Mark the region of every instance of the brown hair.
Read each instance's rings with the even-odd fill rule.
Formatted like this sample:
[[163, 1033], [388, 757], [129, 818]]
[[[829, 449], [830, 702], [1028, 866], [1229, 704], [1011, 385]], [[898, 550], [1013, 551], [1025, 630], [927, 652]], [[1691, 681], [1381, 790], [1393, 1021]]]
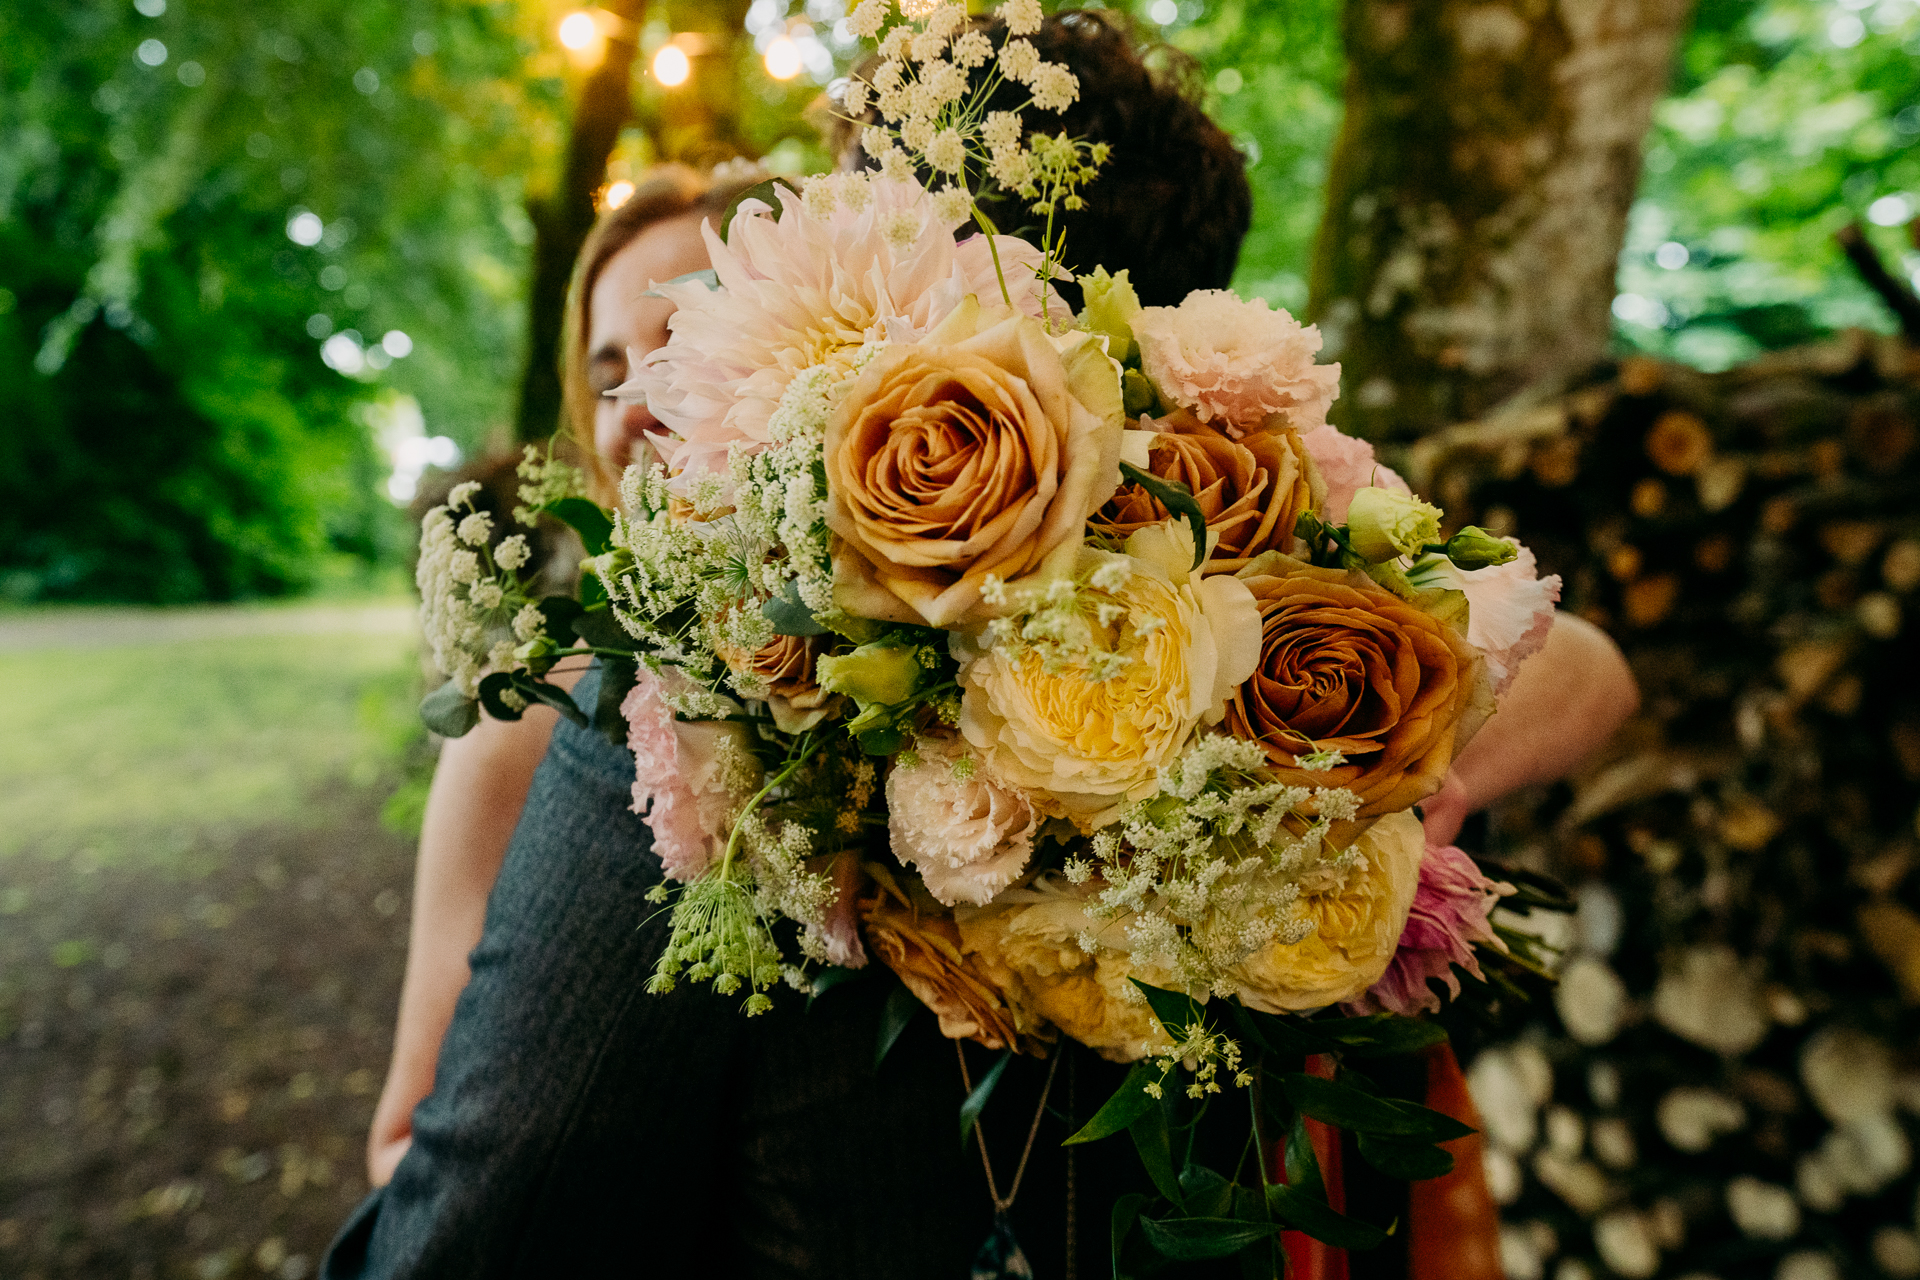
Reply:
[[[1228, 287], [1251, 219], [1251, 194], [1244, 157], [1229, 136], [1202, 110], [1199, 66], [1191, 57], [1162, 43], [1143, 39], [1126, 14], [1070, 8], [1050, 17], [1031, 39], [1042, 58], [1063, 63], [1080, 79], [1079, 99], [1063, 113], [1026, 112], [1027, 129], [1112, 144], [1112, 159], [1082, 191], [1087, 207], [1063, 214], [1056, 225], [1064, 228], [1066, 265], [1077, 272], [1101, 265], [1114, 272], [1125, 268], [1143, 304], [1176, 306], [1192, 289]], [[1017, 198], [997, 193], [984, 206], [1003, 233], [1032, 232], [1035, 218]], [[838, 122], [828, 140], [858, 168], [870, 163], [859, 148], [857, 126]], [[1004, 83], [988, 102], [988, 110], [1016, 110], [1029, 93], [1016, 84]], [[975, 21], [997, 46], [1006, 42], [1006, 29], [998, 19]], [[1068, 287], [1068, 301], [1078, 303], [1078, 291]], [[871, 110], [860, 124], [878, 119]]]
[[568, 290], [562, 337], [562, 383], [565, 420], [594, 494], [601, 502], [610, 502], [618, 481], [618, 468], [598, 453], [594, 437], [595, 396], [588, 382], [589, 309], [592, 291], [607, 263], [653, 225], [684, 215], [709, 215], [717, 224], [727, 208], [748, 186], [765, 176], [757, 170], [730, 174], [724, 168], [709, 177], [681, 164], [666, 164], [648, 170], [625, 203], [605, 212], [588, 232], [577, 256]]

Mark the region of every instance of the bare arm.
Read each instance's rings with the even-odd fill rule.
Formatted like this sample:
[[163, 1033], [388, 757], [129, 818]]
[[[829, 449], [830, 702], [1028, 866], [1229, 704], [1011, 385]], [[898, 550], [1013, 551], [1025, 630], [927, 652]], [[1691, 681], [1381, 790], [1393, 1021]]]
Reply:
[[[558, 717], [551, 709], [535, 705], [516, 723], [484, 718], [468, 735], [445, 742], [429, 792], [419, 845], [408, 954], [389, 1074], [376, 1108], [368, 1142], [368, 1175], [373, 1186], [384, 1185], [410, 1144], [412, 1110], [432, 1089], [439, 1050], [460, 994], [470, 978], [467, 957], [481, 935], [488, 898]], [[553, 682], [570, 689], [583, 671], [554, 671]]]
[[1520, 788], [1565, 777], [1602, 746], [1638, 707], [1638, 688], [1620, 650], [1603, 631], [1575, 615], [1557, 614], [1544, 649], [1523, 664], [1495, 714], [1461, 754], [1440, 791], [1422, 803], [1428, 839], [1435, 844], [1452, 843], [1466, 817]]

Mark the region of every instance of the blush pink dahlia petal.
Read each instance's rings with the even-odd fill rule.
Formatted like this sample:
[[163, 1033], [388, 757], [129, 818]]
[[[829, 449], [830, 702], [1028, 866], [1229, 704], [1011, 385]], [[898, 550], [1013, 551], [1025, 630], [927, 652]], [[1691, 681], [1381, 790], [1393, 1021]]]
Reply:
[[1456, 997], [1462, 988], [1456, 967], [1484, 981], [1474, 949], [1476, 942], [1506, 951], [1488, 919], [1499, 898], [1514, 892], [1513, 886], [1485, 878], [1469, 856], [1454, 846], [1429, 846], [1422, 861], [1415, 898], [1395, 956], [1384, 975], [1362, 998], [1345, 1006], [1354, 1013], [1390, 1012], [1405, 1015], [1441, 1009], [1441, 1000], [1428, 981], [1439, 978]]
[[[795, 193], [779, 187], [780, 212], [758, 200], [742, 202], [724, 242], [709, 224], [702, 228], [719, 288], [698, 281], [656, 286], [679, 308], [669, 323], [671, 336], [614, 395], [645, 400], [666, 431], [657, 443], [669, 472], [679, 474], [681, 488], [702, 471], [726, 475], [729, 450], [738, 445], [752, 451], [769, 444], [768, 421], [794, 376], [812, 366], [850, 365], [864, 343], [918, 340], [972, 293], [989, 307], [1002, 302], [992, 249], [981, 235], [959, 242], [935, 213], [931, 197], [917, 185], [870, 178], [871, 199], [857, 212], [839, 204], [826, 218], [814, 217]], [[1017, 309], [1039, 316], [1033, 276], [1041, 257], [1033, 247], [1010, 236], [996, 241], [1010, 294]]]
[[1145, 372], [1165, 398], [1234, 435], [1258, 428], [1270, 415], [1281, 414], [1296, 431], [1306, 432], [1322, 424], [1338, 390], [1339, 366], [1314, 363], [1322, 341], [1317, 327], [1303, 326], [1284, 310], [1271, 311], [1263, 299], [1244, 301], [1228, 290], [1195, 290], [1177, 307], [1144, 307], [1130, 320]]
[[1334, 427], [1325, 423], [1301, 433], [1301, 442], [1328, 488], [1322, 514], [1329, 523], [1338, 524], [1345, 522], [1352, 498], [1362, 487], [1378, 487], [1409, 494], [1411, 488], [1394, 471], [1378, 462], [1372, 445], [1367, 441], [1346, 435]]

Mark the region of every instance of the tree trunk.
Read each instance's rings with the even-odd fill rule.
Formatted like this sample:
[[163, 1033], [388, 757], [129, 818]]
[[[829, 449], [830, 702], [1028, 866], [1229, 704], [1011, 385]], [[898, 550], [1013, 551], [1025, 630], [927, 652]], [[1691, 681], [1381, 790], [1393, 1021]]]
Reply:
[[547, 439], [561, 424], [560, 344], [567, 288], [576, 254], [596, 217], [594, 196], [604, 180], [607, 161], [633, 109], [631, 81], [639, 25], [644, 18], [645, 0], [607, 0], [599, 6], [627, 24], [606, 36], [604, 57], [582, 83], [570, 128], [559, 184], [547, 194], [529, 199], [528, 210], [535, 232], [529, 297], [527, 357], [516, 418], [516, 436], [525, 442]]
[[1345, 118], [1330, 167], [1327, 201], [1313, 262], [1309, 312], [1324, 328], [1329, 357], [1344, 364], [1336, 418], [1349, 430], [1378, 440], [1404, 440], [1480, 413], [1525, 385], [1575, 374], [1606, 354], [1618, 255], [1641, 167], [1641, 144], [1689, 13], [1689, 0], [1346, 0], [1342, 29], [1349, 59]]

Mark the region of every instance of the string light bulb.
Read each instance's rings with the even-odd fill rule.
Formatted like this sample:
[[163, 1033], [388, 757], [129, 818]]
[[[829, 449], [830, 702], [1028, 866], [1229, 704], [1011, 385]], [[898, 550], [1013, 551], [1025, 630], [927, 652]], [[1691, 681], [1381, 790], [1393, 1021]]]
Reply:
[[604, 209], [609, 210], [618, 209], [632, 197], [635, 191], [634, 182], [622, 179], [612, 183], [606, 188], [604, 196]]
[[591, 13], [583, 10], [570, 13], [559, 24], [558, 34], [560, 42], [568, 50], [580, 52], [591, 48], [600, 38], [598, 25]]
[[786, 81], [798, 75], [803, 68], [803, 61], [798, 47], [793, 40], [786, 36], [781, 36], [771, 42], [765, 52], [764, 61], [768, 74], [777, 80]]
[[679, 86], [688, 80], [691, 70], [691, 64], [687, 53], [676, 44], [668, 43], [660, 48], [654, 56], [651, 66], [653, 77], [661, 85], [670, 88]]

